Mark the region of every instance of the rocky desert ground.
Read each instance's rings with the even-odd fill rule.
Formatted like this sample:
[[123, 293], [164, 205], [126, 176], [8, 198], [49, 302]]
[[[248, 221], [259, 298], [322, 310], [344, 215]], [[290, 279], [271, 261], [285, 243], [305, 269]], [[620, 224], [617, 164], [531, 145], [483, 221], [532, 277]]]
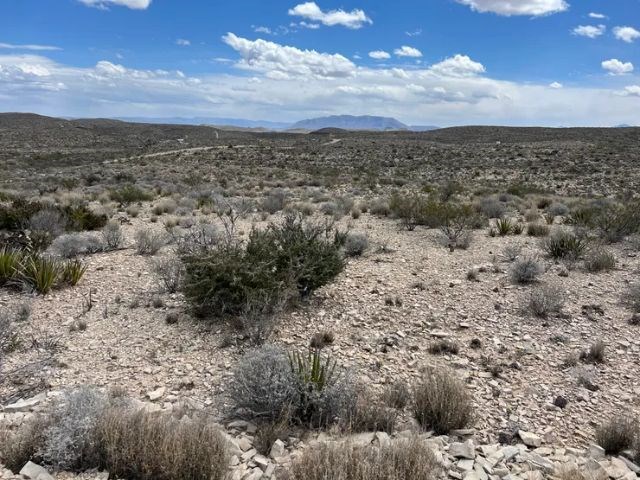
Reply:
[[[68, 121], [25, 115], [0, 116], [0, 348], [0, 463], [0, 478], [295, 478], [444, 478], [474, 480], [636, 478], [640, 471], [639, 436], [640, 286], [639, 129], [570, 129], [460, 128], [421, 133], [358, 133], [336, 130], [297, 134], [246, 133], [204, 127], [135, 125], [108, 121]], [[351, 476], [328, 476], [329, 465], [369, 465]]]

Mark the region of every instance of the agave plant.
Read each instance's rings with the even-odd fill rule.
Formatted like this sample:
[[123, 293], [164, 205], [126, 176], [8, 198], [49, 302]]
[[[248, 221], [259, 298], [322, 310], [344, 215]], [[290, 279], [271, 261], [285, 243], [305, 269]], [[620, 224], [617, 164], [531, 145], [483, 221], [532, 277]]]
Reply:
[[62, 278], [64, 282], [72, 286], [77, 285], [83, 276], [87, 269], [86, 265], [79, 260], [75, 259], [66, 262], [62, 268]]
[[3, 285], [15, 279], [20, 270], [22, 256], [18, 251], [6, 248], [0, 249], [0, 285]]
[[320, 349], [310, 349], [306, 355], [296, 351], [289, 354], [290, 363], [292, 370], [298, 377], [304, 389], [310, 391], [322, 391], [326, 385], [330, 384], [333, 378], [336, 366], [336, 362], [329, 356], [323, 361]]
[[39, 293], [46, 294], [50, 292], [57, 284], [63, 273], [63, 268], [59, 260], [49, 257], [36, 255], [32, 255], [25, 258], [22, 264], [22, 278], [23, 282]]
[[509, 235], [513, 230], [513, 224], [511, 220], [507, 218], [501, 218], [496, 221], [496, 228], [498, 235], [503, 236]]

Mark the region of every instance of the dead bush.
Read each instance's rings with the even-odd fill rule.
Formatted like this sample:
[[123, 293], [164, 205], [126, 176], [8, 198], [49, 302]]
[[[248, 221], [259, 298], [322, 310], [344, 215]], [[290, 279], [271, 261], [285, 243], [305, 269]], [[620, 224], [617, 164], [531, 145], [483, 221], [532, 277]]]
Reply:
[[560, 313], [564, 304], [564, 296], [556, 287], [544, 286], [534, 290], [529, 297], [527, 305], [529, 311], [538, 318], [546, 318], [550, 315]]
[[387, 445], [378, 447], [339, 443], [337, 442], [321, 444], [318, 448], [307, 449], [303, 455], [293, 463], [288, 475], [288, 480], [432, 480], [438, 477], [441, 469], [430, 447], [422, 440], [417, 437], [404, 440], [396, 440]]
[[110, 472], [114, 477], [142, 480], [223, 480], [227, 474], [228, 457], [226, 440], [216, 425], [206, 418], [192, 417], [175, 418], [168, 414], [161, 414], [117, 408], [113, 408], [106, 411], [101, 417], [97, 427], [98, 436], [104, 460], [100, 467]]
[[513, 283], [522, 284], [527, 284], [535, 282], [539, 276], [544, 272], [544, 267], [539, 263], [537, 259], [530, 257], [518, 258], [512, 265], [509, 272], [510, 279]]
[[600, 425], [596, 428], [595, 437], [597, 444], [601, 446], [607, 454], [615, 455], [634, 446], [640, 432], [639, 426], [637, 421], [629, 417], [623, 416], [615, 417]]
[[454, 429], [464, 428], [472, 421], [473, 413], [473, 406], [469, 395], [463, 383], [453, 376], [451, 372], [445, 369], [426, 368], [421, 378], [413, 387], [413, 414], [423, 428], [434, 431], [438, 434], [445, 434]]

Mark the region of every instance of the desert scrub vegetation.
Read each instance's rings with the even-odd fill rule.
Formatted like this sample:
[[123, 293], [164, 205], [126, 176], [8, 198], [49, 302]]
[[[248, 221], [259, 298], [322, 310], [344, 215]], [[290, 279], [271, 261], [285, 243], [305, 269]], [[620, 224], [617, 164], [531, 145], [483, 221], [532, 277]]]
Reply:
[[614, 455], [618, 454], [624, 450], [637, 446], [640, 438], [640, 428], [638, 421], [628, 416], [618, 416], [612, 418], [596, 427], [595, 437], [596, 443], [604, 449], [607, 454]]
[[338, 442], [324, 443], [315, 448], [308, 449], [294, 462], [285, 478], [289, 480], [432, 480], [439, 477], [441, 468], [433, 452], [423, 439], [417, 436], [406, 439], [394, 440], [388, 445], [378, 447], [357, 445], [347, 442]]
[[571, 230], [562, 228], [554, 231], [547, 238], [543, 239], [541, 245], [544, 252], [551, 258], [557, 260], [576, 261], [582, 258], [587, 250], [588, 242], [586, 238], [577, 234]]
[[420, 379], [413, 385], [412, 394], [413, 394], [412, 403], [413, 415], [421, 426], [426, 430], [432, 430], [439, 434], [446, 434], [455, 429], [460, 429], [469, 425], [473, 419], [473, 405], [470, 396], [462, 382], [456, 378], [452, 372], [448, 370], [429, 367], [424, 369]]
[[601, 246], [599, 246], [588, 249], [584, 259], [584, 267], [586, 271], [593, 273], [606, 272], [615, 269], [616, 265], [616, 257], [612, 252]]
[[567, 219], [567, 223], [580, 227], [595, 231], [600, 238], [608, 243], [615, 243], [619, 242], [625, 238], [640, 231], [640, 205], [638, 201], [632, 201], [623, 205], [609, 201], [595, 200], [587, 204], [580, 205], [571, 212]]
[[368, 238], [366, 234], [360, 233], [349, 233], [346, 238], [344, 246], [344, 250], [347, 256], [351, 257], [355, 257], [360, 256], [369, 248], [369, 242]]
[[55, 288], [61, 288], [67, 285], [74, 286], [80, 281], [86, 270], [85, 264], [77, 260], [65, 260], [42, 254], [25, 251], [9, 249], [5, 247], [0, 250], [0, 287], [21, 288], [42, 294], [46, 294]]
[[544, 271], [543, 265], [534, 257], [525, 257], [521, 258], [517, 258], [512, 264], [509, 270], [509, 276], [512, 282], [518, 284], [529, 284], [535, 282]]
[[265, 314], [279, 307], [291, 305], [296, 301], [308, 296], [337, 276], [344, 269], [344, 260], [340, 250], [343, 243], [343, 236], [337, 234], [330, 223], [310, 223], [295, 215], [286, 215], [281, 223], [271, 223], [263, 230], [253, 229], [245, 242], [239, 240], [231, 233], [225, 235], [218, 241], [211, 242], [206, 248], [189, 252], [181, 256], [185, 265], [184, 294], [196, 314], [201, 317], [218, 318], [228, 315], [238, 316], [244, 313], [248, 307], [261, 308]]
[[355, 385], [347, 374], [339, 368], [329, 355], [323, 356], [319, 349], [312, 349], [305, 353], [287, 352], [274, 346], [266, 345], [258, 349], [247, 353], [236, 368], [230, 390], [230, 396], [235, 409], [253, 418], [271, 420], [286, 418], [288, 422], [315, 427], [322, 427], [337, 423], [350, 421], [356, 408], [357, 397]]
[[108, 471], [118, 478], [145, 480], [159, 479], [164, 480], [222, 480], [227, 473], [228, 457], [226, 441], [219, 428], [206, 418], [197, 416], [177, 418], [167, 414], [150, 413], [135, 407], [129, 400], [85, 387], [69, 392], [49, 410], [36, 416], [14, 434], [3, 433], [6, 441], [0, 442], [0, 460], [12, 470], [17, 471], [29, 460], [55, 468], [79, 472], [96, 469]]
[[527, 302], [527, 310], [537, 317], [544, 319], [548, 318], [551, 315], [560, 313], [564, 304], [564, 294], [555, 287], [547, 286], [542, 286], [532, 291]]
[[136, 252], [140, 255], [147, 256], [153, 256], [163, 247], [167, 244], [168, 239], [165, 232], [152, 230], [153, 229], [144, 228], [136, 231], [134, 235], [135, 245]]

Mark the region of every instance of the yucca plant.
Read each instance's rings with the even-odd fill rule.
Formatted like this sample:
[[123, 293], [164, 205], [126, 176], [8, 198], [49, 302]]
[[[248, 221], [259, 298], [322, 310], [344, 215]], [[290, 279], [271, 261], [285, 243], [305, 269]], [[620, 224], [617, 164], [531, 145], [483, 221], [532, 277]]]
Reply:
[[290, 363], [292, 370], [298, 377], [305, 390], [314, 391], [321, 391], [326, 385], [330, 383], [335, 372], [336, 362], [329, 356], [323, 361], [320, 349], [310, 349], [306, 355], [296, 351], [289, 354]]
[[510, 219], [506, 218], [501, 218], [503, 219], [498, 219], [496, 222], [496, 228], [498, 235], [503, 236], [509, 235], [513, 230], [513, 224]]
[[49, 293], [55, 287], [63, 272], [63, 268], [59, 260], [49, 257], [36, 255], [32, 255], [25, 258], [22, 264], [22, 280], [34, 290], [43, 295]]
[[3, 285], [15, 279], [19, 275], [22, 254], [16, 250], [9, 249], [5, 247], [0, 250], [0, 285]]
[[558, 260], [566, 260], [573, 261], [578, 260], [584, 256], [588, 245], [587, 239], [578, 236], [574, 233], [568, 230], [558, 230], [551, 236], [543, 241], [542, 247], [551, 258]]
[[83, 276], [87, 269], [86, 265], [79, 260], [75, 259], [66, 262], [62, 268], [62, 278], [65, 283], [73, 286], [77, 285]]

